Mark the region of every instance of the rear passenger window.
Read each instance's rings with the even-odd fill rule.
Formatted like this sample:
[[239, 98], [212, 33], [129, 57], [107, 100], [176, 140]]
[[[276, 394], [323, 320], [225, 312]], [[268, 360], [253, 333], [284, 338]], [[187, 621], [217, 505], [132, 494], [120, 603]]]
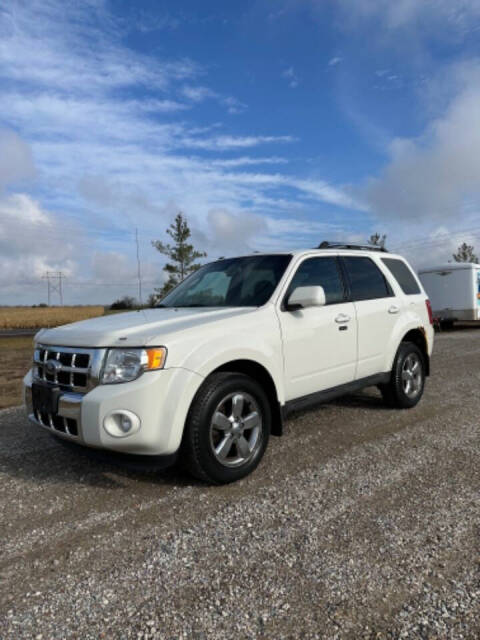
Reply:
[[392, 258], [382, 258], [382, 261], [392, 274], [405, 294], [410, 295], [420, 294], [421, 292], [420, 288], [415, 278], [407, 264], [400, 260]]
[[323, 257], [319, 258], [310, 258], [301, 263], [294, 276], [287, 291], [286, 300], [295, 288], [303, 286], [322, 286], [325, 292], [326, 300], [326, 304], [333, 304], [343, 302], [345, 298], [343, 283], [336, 258], [332, 257]]
[[343, 256], [343, 260], [349, 277], [352, 297], [356, 301], [375, 299], [389, 297], [394, 295], [383, 274], [373, 261], [367, 257], [363, 257]]

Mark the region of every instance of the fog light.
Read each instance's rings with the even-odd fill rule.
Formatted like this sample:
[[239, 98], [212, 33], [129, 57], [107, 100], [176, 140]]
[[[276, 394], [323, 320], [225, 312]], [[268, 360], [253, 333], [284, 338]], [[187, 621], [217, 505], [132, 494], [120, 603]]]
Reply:
[[114, 437], [124, 437], [129, 436], [136, 432], [140, 429], [141, 422], [138, 416], [132, 412], [127, 410], [115, 410], [107, 415], [104, 419], [103, 424], [105, 431], [110, 435]]

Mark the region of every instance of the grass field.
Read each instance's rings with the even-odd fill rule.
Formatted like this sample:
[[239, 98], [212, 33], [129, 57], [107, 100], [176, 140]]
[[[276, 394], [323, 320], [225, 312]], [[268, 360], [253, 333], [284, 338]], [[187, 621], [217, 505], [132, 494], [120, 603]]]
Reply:
[[0, 409], [22, 404], [22, 380], [31, 365], [33, 350], [33, 341], [31, 337], [18, 337], [12, 338], [0, 337]]
[[66, 307], [37, 307], [33, 308], [27, 307], [0, 307], [0, 330], [11, 329], [30, 329], [52, 327], [76, 321], [100, 316], [104, 314], [104, 306], [76, 306]]

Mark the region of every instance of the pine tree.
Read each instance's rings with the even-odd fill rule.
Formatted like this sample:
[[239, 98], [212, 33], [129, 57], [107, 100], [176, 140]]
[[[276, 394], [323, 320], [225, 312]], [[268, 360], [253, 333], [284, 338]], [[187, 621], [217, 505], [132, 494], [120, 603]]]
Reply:
[[185, 279], [189, 274], [198, 269], [202, 265], [195, 261], [208, 255], [204, 252], [196, 251], [193, 245], [188, 242], [191, 232], [186, 218], [180, 211], [173, 222], [165, 232], [172, 238], [174, 244], [165, 244], [160, 241], [153, 241], [152, 244], [157, 250], [167, 256], [171, 262], [167, 262], [163, 269], [169, 276], [163, 287], [155, 290], [159, 299], [163, 298], [167, 293]]
[[478, 259], [474, 252], [474, 247], [464, 242], [459, 246], [456, 254], [453, 254], [453, 257], [456, 262], [478, 263]]

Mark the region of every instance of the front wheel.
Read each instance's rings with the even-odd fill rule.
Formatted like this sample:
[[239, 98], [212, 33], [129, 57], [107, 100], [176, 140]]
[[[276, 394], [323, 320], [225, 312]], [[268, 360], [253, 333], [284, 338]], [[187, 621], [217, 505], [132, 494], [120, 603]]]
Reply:
[[386, 384], [379, 385], [380, 390], [385, 401], [389, 406], [400, 408], [412, 408], [419, 402], [423, 394], [425, 382], [425, 362], [423, 354], [415, 344], [410, 342], [403, 342], [398, 349], [393, 366], [390, 381]]
[[271, 412], [269, 402], [261, 386], [252, 379], [242, 374], [231, 372], [219, 372], [210, 376], [201, 387], [192, 404], [187, 419], [182, 446], [182, 461], [187, 470], [199, 479], [216, 484], [223, 484], [235, 481], [251, 473], [259, 463], [265, 451], [269, 438], [271, 422]]

